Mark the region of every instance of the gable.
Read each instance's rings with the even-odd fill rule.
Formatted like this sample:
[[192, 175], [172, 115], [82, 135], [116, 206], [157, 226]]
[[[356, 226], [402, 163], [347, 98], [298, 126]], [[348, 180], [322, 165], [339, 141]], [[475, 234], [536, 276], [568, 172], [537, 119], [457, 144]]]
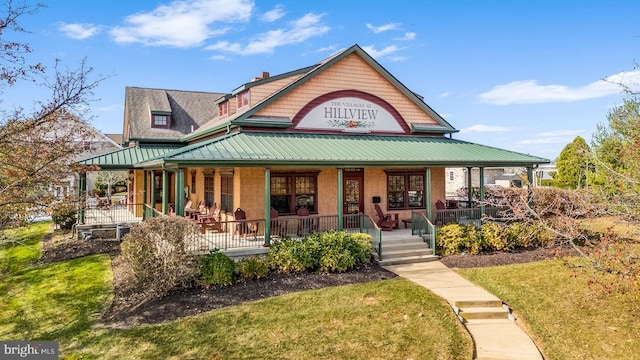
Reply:
[[[330, 99], [332, 95], [347, 91], [351, 91], [358, 96], [343, 99], [342, 104], [351, 104], [355, 106], [342, 106], [340, 111], [351, 113], [357, 112], [358, 107], [375, 107], [379, 114], [387, 113], [393, 117], [398, 124], [384, 123], [388, 125], [377, 129], [373, 126], [374, 131], [397, 133], [402, 132], [410, 132], [411, 124], [442, 125], [433, 116], [423, 109], [424, 104], [419, 104], [411, 99], [386, 77], [364, 59], [357, 52], [353, 52], [323, 70], [281, 97], [256, 112], [254, 116], [271, 117], [286, 117], [294, 119], [294, 124], [300, 129], [318, 128], [318, 124], [311, 126], [307, 120], [300, 122], [305, 114], [313, 110], [308, 108], [311, 103]], [[357, 126], [373, 124], [362, 122], [363, 119], [355, 119], [360, 121]], [[334, 122], [339, 124], [341, 120], [350, 120], [336, 117]], [[343, 122], [343, 127], [355, 124]], [[332, 130], [322, 125], [320, 129]], [[380, 99], [374, 101], [370, 99]]]

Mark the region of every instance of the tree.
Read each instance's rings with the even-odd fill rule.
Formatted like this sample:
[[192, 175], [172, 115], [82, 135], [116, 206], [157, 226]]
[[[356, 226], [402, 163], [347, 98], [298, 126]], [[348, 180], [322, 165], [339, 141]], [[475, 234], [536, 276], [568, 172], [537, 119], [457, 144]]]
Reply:
[[94, 183], [97, 188], [102, 186], [106, 187], [107, 197], [111, 201], [111, 191], [113, 187], [118, 183], [128, 180], [128, 171], [99, 171], [101, 172], [97, 175]]
[[596, 162], [596, 175], [594, 179], [594, 184], [599, 185], [607, 196], [611, 196], [627, 194], [636, 198], [640, 191], [640, 143], [640, 101], [634, 98], [624, 100], [623, 104], [612, 109], [607, 115], [608, 125], [599, 125], [593, 139], [593, 146]]
[[0, 9], [0, 92], [9, 91], [13, 85], [20, 81], [29, 82], [36, 86], [44, 87], [50, 90], [50, 98], [42, 100], [34, 99], [35, 109], [27, 111], [22, 108], [0, 109], [0, 230], [21, 225], [35, 212], [50, 204], [51, 198], [47, 191], [48, 187], [57, 183], [69, 173], [75, 155], [82, 151], [82, 141], [88, 135], [73, 125], [78, 122], [87, 122], [86, 113], [93, 91], [103, 78], [92, 79], [92, 70], [83, 59], [76, 70], [64, 69], [57, 59], [51, 72], [41, 63], [30, 63], [26, 57], [33, 51], [28, 44], [12, 41], [9, 35], [27, 31], [20, 26], [20, 17], [36, 13], [44, 4], [14, 6], [13, 1], [7, 1]]
[[556, 162], [557, 172], [553, 174], [554, 180], [554, 185], [561, 188], [574, 189], [582, 187], [586, 185], [588, 171], [591, 167], [590, 149], [583, 137], [577, 136], [572, 143], [566, 145], [560, 154]]

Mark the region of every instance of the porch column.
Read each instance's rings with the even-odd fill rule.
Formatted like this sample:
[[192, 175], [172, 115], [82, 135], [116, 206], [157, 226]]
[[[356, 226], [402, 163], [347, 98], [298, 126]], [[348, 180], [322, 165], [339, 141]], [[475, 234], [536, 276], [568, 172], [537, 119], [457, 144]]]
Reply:
[[343, 228], [343, 215], [344, 217], [343, 210], [344, 203], [343, 194], [343, 169], [338, 167], [337, 172], [337, 212], [338, 216], [337, 223], [337, 231], [341, 231]]
[[481, 213], [481, 217], [485, 215], [485, 207], [484, 200], [485, 202], [484, 183], [484, 168], [480, 166], [479, 171], [479, 184], [480, 182], [479, 191], [479, 197]]
[[169, 195], [168, 182], [168, 172], [165, 168], [162, 171], [162, 214], [167, 214], [168, 212], [168, 199]]
[[271, 213], [270, 190], [271, 190], [270, 177], [270, 168], [265, 168], [264, 171], [265, 182], [264, 185], [265, 190], [264, 191], [264, 211], [265, 225], [264, 223], [265, 231], [265, 242], [264, 246], [266, 247], [270, 246], [270, 235]]
[[431, 193], [431, 175], [430, 168], [426, 168], [425, 171], [425, 181], [424, 185], [425, 187], [424, 192], [425, 190], [425, 196], [426, 216], [431, 222], [432, 218]]
[[155, 188], [156, 190], [155, 183], [155, 172], [156, 171], [152, 170], [149, 172], [150, 178], [151, 187], [150, 202], [150, 207], [155, 210], [156, 197]]
[[184, 184], [184, 169], [179, 169], [175, 172], [176, 178], [175, 199], [176, 199], [175, 203], [175, 207], [176, 215], [180, 216], [184, 216], [185, 199]]
[[472, 167], [467, 167], [467, 191], [468, 203], [468, 207], [471, 208], [472, 206], [473, 199], [472, 188]]
[[528, 188], [527, 193], [527, 197], [528, 205], [531, 209], [533, 206], [533, 171], [532, 167], [527, 167]]
[[78, 224], [84, 224], [85, 220], [86, 198], [87, 189], [86, 176], [86, 172], [84, 173], [79, 173], [78, 190], [78, 199], [81, 210], [78, 214]]
[[142, 199], [142, 203], [143, 205], [146, 204], [147, 200], [147, 189], [148, 185], [147, 176], [147, 171], [145, 170], [143, 170], [143, 182]]

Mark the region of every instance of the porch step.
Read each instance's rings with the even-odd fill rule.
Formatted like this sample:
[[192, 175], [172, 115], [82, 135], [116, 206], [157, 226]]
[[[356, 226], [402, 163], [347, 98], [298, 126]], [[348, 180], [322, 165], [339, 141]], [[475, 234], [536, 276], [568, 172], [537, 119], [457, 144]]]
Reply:
[[383, 242], [382, 246], [383, 252], [387, 251], [410, 250], [417, 250], [421, 249], [428, 248], [424, 242], [418, 239], [419, 240], [414, 240], [410, 242], [401, 242], [387, 243]]
[[455, 312], [463, 323], [482, 324], [496, 322], [508, 322], [515, 321], [515, 319], [511, 313], [511, 309], [505, 304], [498, 300], [480, 301], [467, 300], [465, 301], [456, 301], [454, 305], [452, 306]]
[[425, 255], [407, 256], [390, 258], [386, 257], [383, 252], [383, 260], [376, 260], [377, 263], [382, 266], [406, 264], [427, 262], [432, 261], [436, 261], [440, 259], [440, 257], [435, 255]]

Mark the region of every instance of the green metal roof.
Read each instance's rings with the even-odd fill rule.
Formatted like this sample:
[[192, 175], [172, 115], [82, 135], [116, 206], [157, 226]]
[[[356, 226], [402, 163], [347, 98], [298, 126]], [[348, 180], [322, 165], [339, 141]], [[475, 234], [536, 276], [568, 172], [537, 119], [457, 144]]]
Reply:
[[135, 165], [157, 158], [178, 148], [176, 145], [170, 146], [166, 145], [160, 146], [152, 145], [141, 147], [139, 146], [123, 148], [112, 152], [98, 155], [78, 161], [77, 163], [83, 165], [96, 165], [103, 169], [129, 169], [134, 168]]
[[335, 166], [343, 167], [388, 166], [404, 167], [411, 166], [528, 166], [536, 164], [549, 163], [547, 159], [444, 137], [422, 136], [402, 136], [290, 133], [262, 132], [239, 132], [184, 147], [137, 167], [153, 167], [172, 164], [179, 166]]

